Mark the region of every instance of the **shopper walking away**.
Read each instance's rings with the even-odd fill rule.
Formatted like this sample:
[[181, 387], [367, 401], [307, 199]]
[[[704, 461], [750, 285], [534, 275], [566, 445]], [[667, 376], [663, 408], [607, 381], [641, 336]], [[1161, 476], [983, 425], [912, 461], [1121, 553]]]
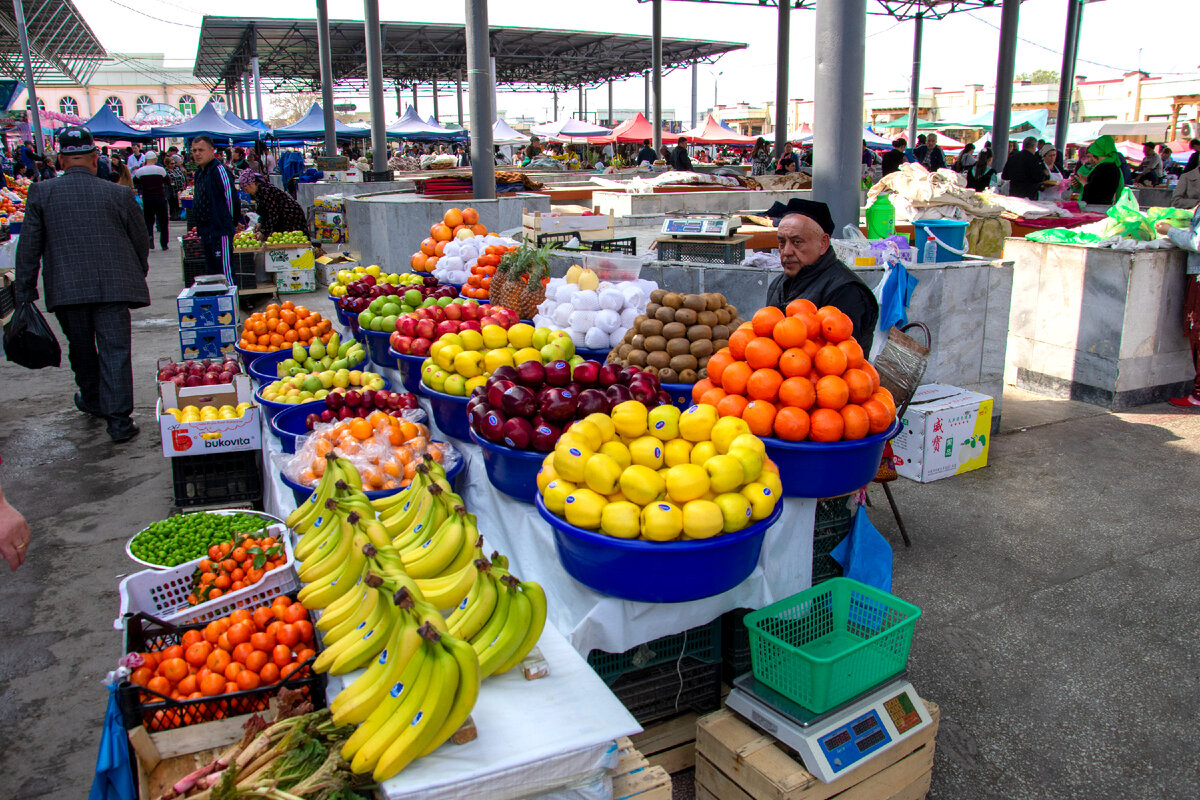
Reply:
[[1184, 304], [1184, 333], [1189, 340], [1196, 373], [1192, 392], [1187, 396], [1169, 399], [1170, 404], [1181, 407], [1200, 407], [1200, 206], [1193, 214], [1189, 229], [1177, 228], [1164, 221], [1157, 224], [1157, 232], [1166, 235], [1178, 247], [1188, 251], [1186, 270], [1187, 283]]
[[1080, 199], [1084, 204], [1105, 206], [1111, 205], [1121, 193], [1125, 185], [1114, 140], [1111, 135], [1104, 135], [1091, 144], [1081, 158], [1081, 164], [1072, 180], [1081, 188]]
[[168, 156], [166, 166], [167, 176], [169, 180], [169, 188], [168, 201], [170, 217], [174, 221], [180, 219], [181, 213], [180, 195], [187, 187], [187, 174], [182, 165], [182, 158], [178, 156]]
[[1030, 136], [1023, 140], [1021, 150], [1010, 155], [1001, 174], [1003, 179], [1009, 181], [1008, 195], [1036, 201], [1042, 184], [1048, 177], [1044, 163], [1037, 153], [1037, 138]]
[[672, 152], [670, 162], [673, 169], [680, 171], [693, 171], [692, 163], [687, 151], [687, 142], [686, 137], [680, 136], [677, 141], [677, 145]]
[[97, 152], [91, 134], [85, 128], [70, 125], [59, 134], [60, 157], [67, 172], [60, 178], [32, 186], [27, 197], [25, 219], [16, 252], [16, 300], [29, 303], [39, 298], [37, 284], [40, 271], [47, 310], [55, 313], [68, 341], [69, 359], [79, 389], [73, 400], [80, 411], [106, 420], [108, 433], [114, 442], [125, 442], [139, 433], [132, 417], [134, 407], [130, 310], [151, 304], [147, 284], [149, 239], [133, 193], [96, 178]]
[[192, 139], [191, 154], [198, 167], [194, 182], [193, 206], [189, 213], [189, 220], [197, 229], [201, 236], [208, 273], [222, 273], [230, 287], [234, 285], [231, 258], [231, 243], [237, 220], [241, 217], [240, 204], [234, 183], [225, 167], [217, 159], [211, 138], [203, 134]]
[[306, 236], [310, 236], [306, 215], [300, 205], [287, 193], [271, 185], [265, 176], [246, 169], [237, 177], [237, 188], [246, 192], [254, 198], [259, 218], [258, 231], [265, 239], [275, 232], [285, 233], [301, 230]]
[[642, 146], [635, 157], [635, 164], [639, 165], [644, 162], [653, 164], [657, 157], [651, 145], [651, 139], [643, 139]]
[[893, 140], [893, 149], [883, 154], [882, 159], [881, 176], [886, 176], [894, 172], [899, 171], [901, 166], [906, 160], [906, 154], [907, 142], [905, 138], [901, 137]]
[[139, 190], [142, 201], [143, 214], [150, 244], [150, 249], [154, 249], [153, 238], [155, 224], [158, 224], [160, 246], [163, 251], [168, 250], [169, 237], [168, 226], [168, 206], [169, 180], [166, 170], [157, 163], [157, 154], [152, 151], [145, 154], [145, 165], [133, 173], [135, 185]]

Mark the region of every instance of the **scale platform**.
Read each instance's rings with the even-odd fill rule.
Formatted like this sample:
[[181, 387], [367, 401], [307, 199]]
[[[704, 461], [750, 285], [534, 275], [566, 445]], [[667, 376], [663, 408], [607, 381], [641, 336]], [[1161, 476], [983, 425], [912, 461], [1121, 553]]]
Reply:
[[719, 215], [706, 215], [699, 214], [682, 217], [671, 217], [664, 220], [661, 230], [661, 234], [676, 237], [726, 238], [734, 234], [738, 227], [730, 217]]
[[933, 721], [912, 685], [901, 675], [832, 710], [819, 714], [806, 709], [756, 680], [751, 672], [734, 679], [732, 690], [726, 699], [726, 705], [797, 752], [808, 770], [822, 782], [830, 783], [849, 771], [917, 733]]

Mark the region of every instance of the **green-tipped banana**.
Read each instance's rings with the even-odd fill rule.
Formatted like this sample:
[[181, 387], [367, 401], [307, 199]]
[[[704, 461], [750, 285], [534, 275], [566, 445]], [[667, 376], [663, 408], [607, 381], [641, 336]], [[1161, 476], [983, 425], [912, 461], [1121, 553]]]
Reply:
[[386, 646], [392, 627], [400, 622], [399, 609], [383, 597], [379, 603], [383, 610], [375, 625], [350, 635], [358, 638], [340, 652], [339, 656], [334, 661], [329, 670], [331, 675], [342, 675], [361, 667], [381, 652]]
[[311, 519], [316, 517], [324, 506], [326, 500], [333, 496], [336, 482], [341, 479], [338, 457], [331, 453], [326, 456], [326, 469], [311, 495], [287, 516], [285, 523], [288, 527], [299, 532], [310, 523]]
[[341, 520], [345, 515], [341, 508], [339, 500], [332, 497], [325, 502], [323, 510], [300, 536], [294, 549], [294, 554], [297, 560], [302, 561], [311, 559], [316, 551], [321, 548], [329, 537], [340, 531]]
[[408, 528], [393, 537], [393, 546], [401, 552], [426, 540], [432, 532], [437, 530], [449, 515], [442, 499], [442, 493], [439, 487], [431, 487], [427, 495], [427, 499], [423, 499], [418, 514]]
[[300, 563], [297, 568], [297, 575], [303, 583], [315, 582], [325, 575], [343, 565], [350, 556], [357, 535], [353, 523], [346, 519], [342, 519], [338, 531], [326, 539], [311, 556]]
[[[341, 588], [341, 594], [323, 605], [311, 605], [303, 599], [305, 591], [316, 585], [312, 584], [303, 588], [298, 598], [306, 607], [324, 608], [314, 627], [323, 632], [333, 629], [354, 614], [365, 601], [370, 588], [365, 582], [367, 567], [365, 562], [353, 582], [348, 584], [328, 587], [325, 591], [332, 592]], [[320, 593], [314, 600], [324, 600], [328, 595]]]
[[[335, 645], [356, 630], [362, 630], [378, 621], [373, 618], [378, 606], [382, 603], [379, 579], [369, 574], [365, 581], [368, 590], [361, 605], [343, 621], [337, 625], [324, 632], [322, 640], [325, 649], [322, 653], [323, 656]], [[328, 660], [332, 663], [333, 657]]]
[[[405, 667], [399, 679], [387, 690], [383, 700], [368, 716], [343, 745], [341, 752], [342, 757], [353, 765], [356, 761], [361, 764], [365, 763], [368, 755], [373, 755], [369, 765], [355, 772], [370, 771], [388, 743], [377, 739], [386, 729], [398, 731], [400, 727], [412, 719], [422, 700], [432, 674], [434, 652], [431, 644], [423, 638], [421, 645]], [[364, 754], [364, 749], [372, 742], [369, 753]]]
[[501, 632], [479, 656], [481, 674], [485, 677], [492, 675], [500, 665], [508, 662], [526, 637], [532, 619], [532, 606], [528, 597], [515, 589], [517, 581], [509, 577], [505, 577], [506, 591], [511, 593], [509, 613]]
[[443, 636], [440, 642], [455, 659], [459, 668], [459, 681], [452, 705], [442, 725], [432, 736], [428, 744], [418, 757], [423, 757], [433, 752], [454, 734], [468, 718], [477, 700], [482, 680], [478, 658], [468, 642], [451, 636]]
[[530, 600], [531, 610], [531, 619], [525, 636], [509, 659], [496, 668], [492, 674], [502, 674], [512, 669], [521, 663], [538, 642], [543, 631], [547, 616], [547, 602], [545, 594], [540, 585], [536, 583], [523, 581], [518, 584], [518, 591]]

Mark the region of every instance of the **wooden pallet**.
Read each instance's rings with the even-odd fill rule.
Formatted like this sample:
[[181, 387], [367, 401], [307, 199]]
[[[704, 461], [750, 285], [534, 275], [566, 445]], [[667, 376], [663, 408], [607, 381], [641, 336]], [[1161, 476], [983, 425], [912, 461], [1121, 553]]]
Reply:
[[699, 715], [694, 712], [687, 712], [678, 716], [650, 725], [643, 732], [632, 737], [633, 746], [644, 755], [650, 765], [662, 767], [669, 775], [694, 767], [697, 724]]
[[697, 797], [707, 800], [864, 800], [921, 800], [929, 790], [940, 709], [935, 703], [923, 700], [933, 719], [933, 724], [831, 783], [823, 783], [810, 773], [792, 750], [730, 710], [724, 709], [701, 718], [697, 723], [696, 774]]
[[672, 782], [669, 774], [662, 767], [650, 764], [634, 745], [628, 737], [623, 737], [617, 740], [618, 752], [618, 762], [612, 782], [612, 800], [672, 800]]

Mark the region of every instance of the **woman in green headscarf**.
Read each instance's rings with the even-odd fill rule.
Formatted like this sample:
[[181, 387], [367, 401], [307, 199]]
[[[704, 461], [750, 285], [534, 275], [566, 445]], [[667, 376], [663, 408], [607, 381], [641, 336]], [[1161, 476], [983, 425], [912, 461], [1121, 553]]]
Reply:
[[1124, 183], [1115, 141], [1111, 135], [1104, 135], [1091, 144], [1081, 158], [1081, 163], [1073, 179], [1074, 183], [1081, 187], [1080, 201], [1089, 205], [1112, 205], [1123, 190]]

